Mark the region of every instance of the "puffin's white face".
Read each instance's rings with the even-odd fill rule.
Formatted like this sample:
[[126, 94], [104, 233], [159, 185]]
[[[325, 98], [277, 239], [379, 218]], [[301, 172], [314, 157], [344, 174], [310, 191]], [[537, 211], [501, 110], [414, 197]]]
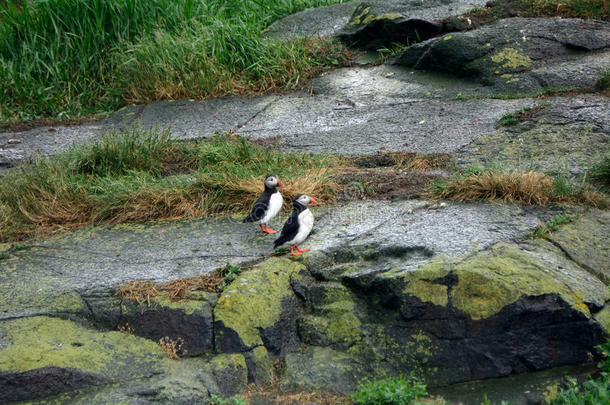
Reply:
[[268, 175], [264, 182], [266, 186], [266, 187], [270, 188], [277, 187], [282, 187], [283, 185], [281, 181], [279, 180], [278, 176], [274, 175]]
[[297, 202], [305, 207], [306, 207], [311, 204], [312, 205], [318, 204], [317, 203], [317, 201], [315, 199], [308, 196], [304, 194], [300, 194], [295, 200], [295, 202]]

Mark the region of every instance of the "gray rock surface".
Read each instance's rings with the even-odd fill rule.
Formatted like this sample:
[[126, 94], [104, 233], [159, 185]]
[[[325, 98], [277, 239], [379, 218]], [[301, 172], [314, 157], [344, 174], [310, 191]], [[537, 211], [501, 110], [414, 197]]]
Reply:
[[577, 175], [586, 171], [595, 163], [601, 161], [610, 148], [610, 101], [607, 97], [580, 96], [571, 98], [565, 97], [558, 98], [547, 104], [544, 100], [529, 115], [516, 125], [505, 127], [498, 127], [496, 131], [483, 135], [458, 151], [455, 155], [460, 165], [499, 166], [509, 169], [534, 170], [564, 175]]
[[528, 93], [540, 91], [546, 88], [584, 88], [592, 85], [607, 67], [610, 60], [610, 22], [574, 19], [547, 19], [511, 18], [500, 20], [493, 24], [466, 33], [452, 33], [411, 46], [394, 59], [393, 63], [414, 68], [448, 73], [456, 76], [465, 77], [488, 86], [493, 86], [497, 91], [519, 93]]
[[377, 16], [400, 14], [408, 19], [433, 21], [464, 13], [474, 8], [483, 6], [487, 0], [429, 0], [425, 1], [413, 0], [369, 0], [365, 1], [352, 1], [346, 3], [306, 10], [284, 18], [272, 24], [267, 30], [265, 34], [268, 38], [277, 39], [287, 39], [296, 37], [327, 36], [335, 35], [350, 22], [357, 7], [361, 5], [369, 8], [367, 14]]
[[[94, 302], [113, 295], [117, 287], [131, 280], [163, 281], [201, 275], [223, 266], [227, 263], [242, 264], [259, 260], [272, 253], [272, 236], [262, 236], [255, 226], [244, 225], [234, 218], [225, 217], [209, 219], [136, 225], [130, 224], [107, 228], [90, 228], [37, 242], [28, 249], [11, 253], [10, 257], [0, 260], [0, 304], [0, 320], [24, 316], [76, 313], [88, 315]], [[378, 202], [353, 203], [329, 209], [321, 208], [313, 211], [317, 218], [316, 232], [306, 244], [313, 249], [333, 250], [348, 243], [360, 245], [389, 243], [393, 246], [423, 246], [430, 252], [429, 257], [422, 257], [418, 264], [429, 261], [433, 255], [444, 254], [453, 255], [476, 251], [498, 242], [517, 238], [537, 226], [540, 219], [548, 216], [543, 209], [538, 213], [525, 211], [517, 206], [479, 205], [449, 205], [430, 210], [425, 209], [430, 203], [405, 201], [396, 203]], [[468, 220], [467, 227], [460, 219]]]

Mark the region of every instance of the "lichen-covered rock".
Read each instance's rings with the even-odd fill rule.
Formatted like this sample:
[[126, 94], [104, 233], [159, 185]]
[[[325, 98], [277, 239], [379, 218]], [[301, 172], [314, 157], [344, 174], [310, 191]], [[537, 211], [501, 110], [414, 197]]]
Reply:
[[[375, 36], [379, 34], [395, 42], [397, 38], [406, 37], [392, 24], [395, 19], [414, 21], [420, 21], [424, 29], [429, 25], [436, 25], [432, 22], [451, 16], [456, 16], [484, 5], [487, 0], [430, 0], [424, 1], [384, 0], [368, 0], [364, 1], [352, 1], [319, 8], [308, 9], [286, 17], [273, 23], [265, 32], [266, 37], [276, 39], [287, 39], [299, 37], [329, 36], [334, 35], [359, 36], [358, 45], [365, 45], [369, 42], [381, 43]], [[378, 22], [388, 24], [388, 30], [392, 30], [396, 37], [391, 37], [382, 29], [377, 31], [370, 26]], [[406, 35], [413, 35], [413, 29], [418, 26], [406, 24], [403, 28], [412, 30]], [[369, 49], [376, 49], [373, 45], [369, 45]]]
[[246, 388], [248, 381], [248, 373], [246, 365], [246, 361], [243, 354], [238, 353], [231, 354], [220, 354], [213, 357], [209, 363], [212, 373], [216, 381], [219, 390], [219, 394], [225, 397], [233, 396]]
[[217, 294], [204, 292], [194, 292], [184, 301], [173, 301], [165, 297], [154, 297], [148, 302], [139, 303], [134, 301], [121, 300], [115, 297], [88, 298], [88, 304], [92, 311], [92, 316], [96, 324], [115, 330], [119, 329], [127, 331], [136, 335], [148, 338], [156, 342], [163, 338], [168, 338], [172, 340], [181, 340], [182, 344], [181, 351], [182, 356], [197, 356], [213, 348], [213, 326], [212, 309], [217, 299]]
[[581, 88], [589, 86], [597, 80], [600, 73], [606, 69], [610, 58], [610, 23], [600, 21], [572, 19], [536, 19], [513, 18], [501, 20], [488, 26], [464, 33], [452, 33], [411, 46], [395, 59], [393, 63], [410, 67], [447, 73], [468, 78], [495, 87], [498, 91], [509, 92], [532, 92], [551, 87], [574, 87]]
[[548, 239], [559, 248], [572, 260], [576, 262], [582, 267], [606, 283], [610, 285], [610, 212], [606, 211], [596, 211], [585, 216], [578, 221], [564, 226], [559, 230], [549, 235]]
[[304, 265], [297, 261], [283, 258], [269, 260], [241, 274], [222, 294], [218, 301], [214, 310], [214, 315], [216, 332], [215, 339], [216, 346], [220, 352], [240, 352], [264, 345], [270, 351], [280, 354], [286, 347], [294, 346], [296, 339], [295, 324], [296, 299], [290, 288], [290, 276], [294, 273], [304, 269]]
[[[306, 352], [286, 355], [285, 385], [303, 388], [314, 386], [349, 392], [351, 383], [364, 375], [397, 374], [415, 370], [433, 386], [540, 370], [557, 366], [590, 362], [593, 349], [609, 333], [606, 303], [610, 298], [610, 290], [601, 280], [564, 254], [563, 250], [544, 239], [519, 243], [498, 243], [473, 255], [439, 256], [415, 268], [394, 263], [387, 247], [365, 246], [355, 250], [313, 255], [307, 262], [310, 274], [299, 272], [292, 277], [292, 289], [303, 302], [304, 312], [298, 323], [299, 336], [308, 348]], [[606, 223], [595, 218], [603, 214], [594, 212], [573, 223], [573, 228], [590, 227], [594, 233], [609, 230]], [[331, 372], [321, 359], [329, 356], [341, 366]], [[607, 252], [600, 248], [589, 261], [604, 262]], [[393, 255], [406, 261], [414, 260], [410, 255]], [[331, 377], [341, 382], [337, 387], [327, 383]], [[370, 260], [377, 251], [383, 261]], [[361, 266], [378, 271], [358, 272]], [[364, 277], [345, 277], [346, 274], [364, 274]]]

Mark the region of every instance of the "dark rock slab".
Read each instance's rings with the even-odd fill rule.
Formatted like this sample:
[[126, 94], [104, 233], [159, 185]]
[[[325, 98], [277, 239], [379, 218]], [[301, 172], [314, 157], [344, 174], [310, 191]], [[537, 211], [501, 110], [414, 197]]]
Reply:
[[98, 375], [88, 373], [75, 369], [55, 367], [45, 367], [37, 369], [23, 372], [12, 373], [0, 371], [0, 403], [5, 403], [27, 401], [42, 398], [76, 390], [86, 387], [108, 384], [109, 380]]
[[541, 19], [509, 18], [469, 32], [449, 34], [413, 45], [396, 58], [392, 63], [410, 67], [447, 73], [457, 76], [465, 77], [505, 92], [531, 93], [545, 88], [570, 87], [583, 88], [592, 85], [608, 64], [610, 41], [610, 23], [600, 21], [572, 19]]

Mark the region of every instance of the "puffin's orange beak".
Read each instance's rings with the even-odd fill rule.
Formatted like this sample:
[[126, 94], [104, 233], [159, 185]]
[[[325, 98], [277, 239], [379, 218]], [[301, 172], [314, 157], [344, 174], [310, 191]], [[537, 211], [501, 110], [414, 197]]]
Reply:
[[314, 198], [310, 197], [311, 202], [309, 203], [312, 205], [316, 205], [317, 203], [317, 202]]
[[279, 187], [283, 187], [283, 185], [282, 181], [278, 178]]

